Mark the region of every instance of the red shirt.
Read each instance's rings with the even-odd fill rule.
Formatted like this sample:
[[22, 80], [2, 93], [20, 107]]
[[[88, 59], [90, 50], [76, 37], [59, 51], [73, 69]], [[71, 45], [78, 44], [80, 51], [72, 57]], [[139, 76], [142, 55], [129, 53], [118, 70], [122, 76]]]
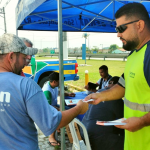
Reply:
[[25, 77], [24, 73], [22, 72], [21, 71], [21, 76]]

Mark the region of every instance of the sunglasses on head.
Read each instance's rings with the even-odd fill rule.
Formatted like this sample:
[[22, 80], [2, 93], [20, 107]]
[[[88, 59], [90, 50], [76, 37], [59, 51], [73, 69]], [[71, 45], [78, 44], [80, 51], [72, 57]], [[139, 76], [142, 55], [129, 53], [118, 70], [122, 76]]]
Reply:
[[131, 24], [135, 22], [138, 22], [140, 20], [136, 20], [125, 24], [123, 24], [115, 28], [115, 29], [117, 32], [118, 33], [123, 33], [127, 28], [127, 26], [125, 25]]

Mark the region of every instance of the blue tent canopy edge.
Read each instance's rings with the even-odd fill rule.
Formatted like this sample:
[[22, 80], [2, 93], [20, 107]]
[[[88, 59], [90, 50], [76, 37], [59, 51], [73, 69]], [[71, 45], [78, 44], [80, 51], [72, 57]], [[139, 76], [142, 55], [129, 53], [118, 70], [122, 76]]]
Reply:
[[[108, 32], [112, 33], [116, 32], [115, 29], [116, 24], [115, 19], [115, 13], [119, 8], [128, 3], [136, 2], [140, 2], [141, 3], [145, 6], [149, 13], [150, 13], [150, 9], [149, 5], [150, 1], [146, 0], [144, 1], [140, 0], [132, 1], [126, 0], [128, 1], [118, 0], [66, 0], [62, 0], [62, 23], [63, 31], [80, 32]], [[31, 0], [19, 0], [16, 9], [16, 26], [18, 30], [27, 30], [48, 31], [58, 31], [58, 19], [57, 14], [58, 16], [57, 7], [57, 1], [55, 0], [37, 0], [39, 1]]]

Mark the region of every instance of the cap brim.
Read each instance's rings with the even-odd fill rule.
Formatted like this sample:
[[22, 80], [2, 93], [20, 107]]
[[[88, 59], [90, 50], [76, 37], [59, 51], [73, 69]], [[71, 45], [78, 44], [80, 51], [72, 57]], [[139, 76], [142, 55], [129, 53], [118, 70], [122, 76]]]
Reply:
[[38, 50], [37, 48], [28, 47], [24, 50], [20, 52], [27, 55], [33, 55], [37, 54]]

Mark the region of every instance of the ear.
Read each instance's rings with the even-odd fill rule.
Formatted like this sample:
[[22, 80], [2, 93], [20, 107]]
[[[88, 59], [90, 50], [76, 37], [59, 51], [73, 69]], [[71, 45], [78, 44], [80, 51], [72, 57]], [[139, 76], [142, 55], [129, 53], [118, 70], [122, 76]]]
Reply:
[[145, 22], [143, 20], [139, 20], [137, 23], [137, 27], [139, 32], [142, 32], [144, 30], [145, 26]]
[[15, 53], [13, 52], [11, 52], [7, 54], [7, 58], [10, 63], [14, 62], [16, 58]]

